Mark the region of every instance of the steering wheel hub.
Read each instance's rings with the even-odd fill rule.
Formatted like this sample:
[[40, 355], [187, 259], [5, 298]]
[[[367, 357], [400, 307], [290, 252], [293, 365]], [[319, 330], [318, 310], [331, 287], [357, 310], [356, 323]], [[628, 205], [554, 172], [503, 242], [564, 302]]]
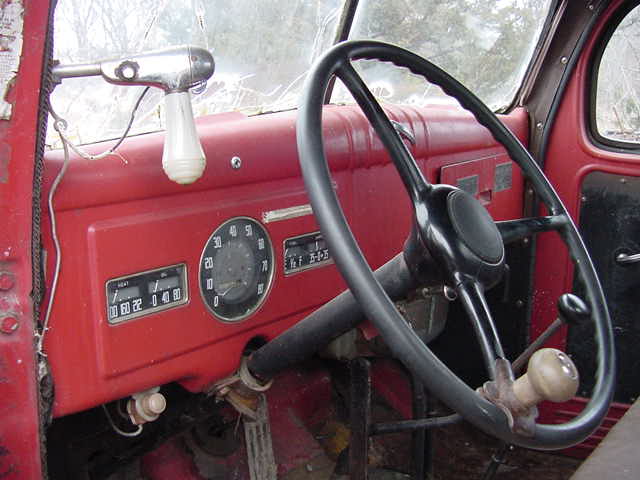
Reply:
[[462, 190], [453, 190], [447, 197], [447, 208], [451, 223], [458, 237], [468, 249], [486, 263], [495, 264], [501, 261], [504, 256], [504, 246], [499, 232], [493, 220], [487, 211], [473, 196]]

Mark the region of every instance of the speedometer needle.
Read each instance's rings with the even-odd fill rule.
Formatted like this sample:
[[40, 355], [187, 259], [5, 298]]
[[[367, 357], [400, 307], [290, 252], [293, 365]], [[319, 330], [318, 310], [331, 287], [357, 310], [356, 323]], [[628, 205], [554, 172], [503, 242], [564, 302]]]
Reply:
[[236, 280], [236, 281], [228, 283], [224, 285], [221, 285], [221, 287], [228, 287], [225, 291], [219, 294], [221, 297], [225, 296], [228, 292], [237, 287], [241, 286], [246, 283], [241, 280]]

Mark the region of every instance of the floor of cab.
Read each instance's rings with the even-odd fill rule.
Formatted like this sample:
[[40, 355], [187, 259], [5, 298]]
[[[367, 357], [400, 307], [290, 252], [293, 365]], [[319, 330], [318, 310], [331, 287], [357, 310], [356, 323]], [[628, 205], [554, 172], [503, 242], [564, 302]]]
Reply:
[[[433, 431], [434, 446], [433, 473], [432, 480], [457, 480], [482, 479], [493, 456], [499, 448], [499, 443], [465, 423]], [[514, 449], [507, 456], [494, 477], [495, 480], [568, 480], [580, 464], [580, 460], [560, 455], [540, 452], [524, 449]], [[408, 475], [402, 474], [388, 468], [399, 468], [406, 471], [407, 465], [397, 465], [384, 464], [392, 458], [403, 463], [408, 459], [406, 449], [411, 438], [405, 434], [397, 434], [392, 442], [375, 442], [371, 449], [370, 459], [375, 465], [370, 468], [369, 475], [370, 480], [383, 480], [410, 479]], [[347, 476], [339, 476], [331, 477], [335, 464], [326, 455], [314, 459], [307, 465], [297, 468], [281, 478], [285, 480], [348, 480]]]
[[[330, 374], [325, 368], [306, 367], [293, 370], [277, 378], [267, 396], [274, 454], [278, 469], [278, 478], [284, 480], [345, 480], [349, 477], [332, 475], [340, 453], [348, 446], [350, 433], [345, 411], [344, 390], [335, 371]], [[220, 456], [220, 438], [194, 440], [193, 432], [176, 437], [107, 480], [160, 480], [169, 479], [202, 480], [250, 480], [242, 425], [238, 422], [224, 439], [225, 456]], [[433, 430], [433, 479], [444, 480], [481, 479], [500, 443], [464, 422]], [[517, 448], [509, 453], [495, 476], [494, 480], [564, 480], [570, 478], [581, 461], [565, 456]], [[408, 479], [411, 467], [410, 448], [411, 436], [408, 432], [388, 435], [371, 437], [369, 452], [370, 480]], [[387, 403], [383, 397], [374, 392], [372, 399], [372, 422], [402, 419], [401, 415]]]
[[[496, 452], [498, 446], [497, 442], [465, 424], [448, 427], [434, 432], [435, 445], [432, 480], [457, 480], [482, 479], [492, 455]], [[504, 464], [499, 467], [494, 480], [568, 480], [581, 462], [578, 460], [563, 456], [522, 449], [516, 449], [508, 455]], [[193, 459], [192, 472], [182, 477], [191, 480], [199, 479], [216, 480], [240, 479], [244, 478], [240, 471], [232, 472], [224, 465], [192, 451], [186, 444], [179, 440], [177, 446], [184, 449], [184, 453]], [[332, 476], [336, 463], [326, 454], [321, 454], [307, 459], [298, 466], [278, 478], [282, 480], [345, 480], [349, 477]], [[407, 470], [400, 465], [380, 465], [371, 467], [369, 475], [370, 480], [404, 480], [410, 478], [406, 474], [390, 469], [399, 467]], [[108, 480], [139, 480], [151, 478], [142, 473], [140, 465], [136, 463], [111, 476]], [[404, 442], [399, 437], [396, 446], [374, 447], [378, 452], [373, 455], [379, 457], [399, 456], [403, 457], [407, 452], [392, 452], [394, 448], [406, 448], [409, 444], [405, 434]]]

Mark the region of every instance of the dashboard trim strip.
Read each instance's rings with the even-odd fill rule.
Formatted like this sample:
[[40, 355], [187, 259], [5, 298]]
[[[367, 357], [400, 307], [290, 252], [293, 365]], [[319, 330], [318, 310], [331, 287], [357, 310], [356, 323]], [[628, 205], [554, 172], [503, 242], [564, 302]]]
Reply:
[[262, 220], [265, 224], [284, 220], [291, 219], [314, 214], [310, 204], [301, 205], [275, 210], [267, 211], [262, 213]]

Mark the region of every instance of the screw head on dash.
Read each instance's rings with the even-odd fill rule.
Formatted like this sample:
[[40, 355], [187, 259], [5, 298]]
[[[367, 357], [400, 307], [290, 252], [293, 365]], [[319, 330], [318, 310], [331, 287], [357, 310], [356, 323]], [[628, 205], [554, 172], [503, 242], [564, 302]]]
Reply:
[[15, 316], [9, 315], [11, 316], [5, 316], [0, 319], [0, 332], [4, 334], [11, 334], [15, 332], [19, 327], [19, 323]]
[[0, 291], [5, 291], [9, 290], [13, 287], [15, 282], [12, 274], [8, 272], [0, 272]]

